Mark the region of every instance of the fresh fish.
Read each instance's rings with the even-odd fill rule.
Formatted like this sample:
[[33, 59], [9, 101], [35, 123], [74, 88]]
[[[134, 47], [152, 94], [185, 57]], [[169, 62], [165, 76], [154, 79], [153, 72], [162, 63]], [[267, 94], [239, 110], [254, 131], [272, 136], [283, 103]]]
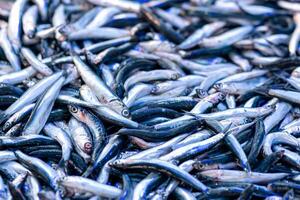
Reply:
[[7, 59], [15, 71], [20, 71], [21, 69], [21, 65], [19, 57], [16, 55], [16, 51], [14, 50], [12, 45], [10, 41], [9, 42], [8, 33], [6, 29], [7, 28], [2, 28], [0, 34], [1, 41], [0, 39], [0, 45]]
[[70, 158], [72, 149], [72, 143], [70, 138], [68, 134], [64, 131], [58, 127], [51, 123], [47, 123], [44, 127], [43, 130], [46, 135], [52, 138], [58, 142], [61, 146], [62, 150], [62, 158], [59, 164], [61, 166], [66, 166], [67, 163]]
[[98, 196], [109, 198], [116, 198], [120, 196], [122, 192], [121, 191], [121, 190], [116, 187], [111, 186], [99, 183], [93, 180], [92, 180], [78, 176], [68, 176], [59, 181], [59, 184], [67, 188], [67, 189], [74, 190], [77, 192], [83, 193], [84, 192], [88, 192]]
[[62, 77], [58, 79], [56, 83], [55, 83], [42, 95], [38, 101], [35, 106], [32, 113], [31, 114], [27, 123], [26, 123], [22, 134], [25, 135], [35, 134], [39, 134], [43, 127], [46, 123], [56, 99], [59, 94], [60, 90], [64, 83], [65, 79], [66, 78]]
[[300, 76], [299, 19], [300, 3], [296, 1], [281, 0], [277, 1], [179, 0], [94, 0], [82, 1], [60, 0], [18, 0], [0, 2], [0, 199], [88, 199], [92, 200], [107, 199], [135, 199], [140, 200], [191, 199], [299, 199], [300, 139]]

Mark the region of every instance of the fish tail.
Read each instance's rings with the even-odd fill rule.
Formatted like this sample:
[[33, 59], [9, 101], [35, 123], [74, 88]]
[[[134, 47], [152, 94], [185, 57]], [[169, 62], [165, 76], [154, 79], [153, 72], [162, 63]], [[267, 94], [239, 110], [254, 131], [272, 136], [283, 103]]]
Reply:
[[288, 74], [284, 74], [283, 72], [279, 73], [273, 73], [275, 77], [273, 78], [277, 79], [275, 78], [280, 79], [284, 81], [287, 81], [287, 77], [285, 77], [289, 75]]
[[267, 85], [264, 85], [260, 86], [252, 90], [252, 92], [257, 93], [261, 95], [268, 96], [268, 91], [269, 89]]

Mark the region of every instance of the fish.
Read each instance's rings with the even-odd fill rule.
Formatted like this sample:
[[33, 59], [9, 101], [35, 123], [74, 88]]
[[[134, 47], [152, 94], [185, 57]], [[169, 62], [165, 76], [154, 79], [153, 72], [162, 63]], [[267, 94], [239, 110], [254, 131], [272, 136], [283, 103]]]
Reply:
[[129, 160], [117, 160], [112, 162], [111, 165], [115, 167], [124, 168], [130, 168], [134, 169], [137, 168], [137, 169], [145, 167], [145, 168], [159, 171], [173, 176], [177, 179], [183, 181], [196, 189], [201, 191], [203, 192], [207, 192], [208, 188], [198, 180], [193, 177], [186, 172], [182, 170], [178, 167], [173, 165], [173, 167], [171, 163], [165, 161], [152, 159], [153, 160], [140, 160], [136, 159], [131, 161]]
[[300, 2], [284, 0], [275, 1], [173, 0], [116, 0], [112, 1], [104, 0], [72, 1], [68, 0], [18, 0], [0, 2], [0, 199], [135, 199], [139, 200], [150, 199], [299, 199], [300, 139], [300, 75], [299, 20]]

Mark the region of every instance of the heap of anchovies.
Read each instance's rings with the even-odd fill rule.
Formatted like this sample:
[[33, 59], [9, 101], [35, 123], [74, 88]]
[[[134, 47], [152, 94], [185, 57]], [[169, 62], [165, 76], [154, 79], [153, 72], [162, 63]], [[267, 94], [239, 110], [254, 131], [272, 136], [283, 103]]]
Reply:
[[158, 0], [152, 1], [102, 0], [17, 0], [15, 1], [0, 1], [0, 199], [27, 199], [31, 200], [46, 199], [81, 199], [98, 200], [103, 199], [150, 200], [183, 199], [187, 200], [202, 199], [258, 199], [281, 200], [300, 199], [300, 3], [295, 0]]

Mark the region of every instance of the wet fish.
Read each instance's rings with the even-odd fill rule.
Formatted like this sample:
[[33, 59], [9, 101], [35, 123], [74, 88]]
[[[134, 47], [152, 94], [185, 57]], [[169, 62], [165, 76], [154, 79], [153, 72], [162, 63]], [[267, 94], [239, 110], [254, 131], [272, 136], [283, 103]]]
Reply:
[[93, 200], [106, 199], [202, 199], [299, 199], [300, 139], [300, 93], [299, 2], [283, 0], [278, 1], [170, 0], [94, 0], [82, 1], [60, 0], [0, 1], [0, 199], [89, 199]]

